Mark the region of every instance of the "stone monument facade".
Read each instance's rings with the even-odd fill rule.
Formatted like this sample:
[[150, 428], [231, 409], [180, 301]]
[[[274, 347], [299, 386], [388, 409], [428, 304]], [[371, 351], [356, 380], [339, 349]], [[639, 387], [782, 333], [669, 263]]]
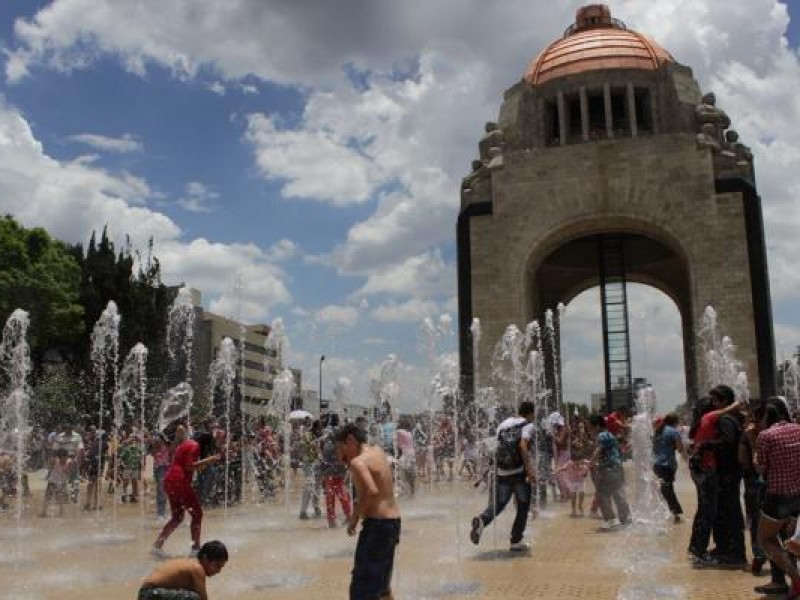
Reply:
[[[489, 382], [491, 350], [509, 323], [524, 326], [561, 302], [566, 304], [583, 290], [600, 284], [603, 245], [618, 244], [624, 251], [624, 281], [650, 284], [667, 294], [677, 305], [682, 319], [687, 400], [693, 401], [711, 382], [704, 381], [702, 350], [696, 342], [698, 325], [707, 304], [716, 308], [722, 330], [734, 340], [754, 397], [774, 394], [775, 365], [771, 307], [761, 206], [755, 183], [752, 153], [740, 140], [713, 94], [702, 94], [690, 68], [680, 64], [658, 44], [613, 18], [605, 5], [590, 5], [578, 10], [575, 24], [533, 60], [521, 80], [505, 92], [497, 121], [487, 123], [469, 174], [463, 180], [457, 230], [461, 376], [469, 394], [474, 380], [470, 325], [474, 316], [481, 319], [481, 383]], [[610, 334], [604, 330], [608, 373]]]

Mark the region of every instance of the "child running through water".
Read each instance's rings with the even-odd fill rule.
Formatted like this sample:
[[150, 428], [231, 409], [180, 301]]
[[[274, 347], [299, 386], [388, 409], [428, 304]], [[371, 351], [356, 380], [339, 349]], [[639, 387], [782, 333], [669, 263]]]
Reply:
[[47, 507], [54, 500], [58, 506], [58, 517], [63, 516], [63, 506], [67, 499], [67, 483], [70, 471], [73, 466], [73, 461], [68, 456], [68, 451], [64, 448], [57, 448], [52, 459], [47, 477], [47, 485], [41, 512], [39, 517], [47, 517]]
[[585, 481], [589, 473], [590, 463], [589, 459], [581, 458], [578, 453], [573, 452], [569, 461], [555, 472], [563, 476], [566, 488], [568, 490], [571, 503], [571, 517], [583, 517], [585, 514], [584, 508], [585, 488]]
[[188, 511], [191, 516], [190, 530], [193, 544], [190, 555], [196, 556], [200, 548], [200, 537], [202, 517], [202, 509], [198, 498], [191, 484], [194, 471], [202, 469], [220, 460], [220, 455], [213, 455], [200, 460], [200, 447], [197, 441], [187, 438], [186, 430], [183, 425], [179, 425], [175, 432], [175, 440], [177, 447], [174, 454], [172, 463], [164, 479], [164, 487], [168, 498], [171, 511], [171, 519], [165, 525], [161, 533], [155, 542], [151, 553], [160, 558], [166, 557], [163, 547], [166, 540], [180, 524], [184, 517], [184, 512]]

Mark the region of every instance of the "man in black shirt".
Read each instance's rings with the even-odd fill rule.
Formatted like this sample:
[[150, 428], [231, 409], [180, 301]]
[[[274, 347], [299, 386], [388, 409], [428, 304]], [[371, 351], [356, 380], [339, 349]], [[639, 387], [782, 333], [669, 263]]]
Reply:
[[[742, 470], [738, 458], [738, 451], [744, 419], [742, 414], [737, 411], [721, 415], [717, 424], [718, 438], [710, 443], [716, 453], [717, 473], [719, 489], [717, 514], [713, 527], [713, 535], [717, 547], [711, 552], [721, 565], [739, 566], [747, 564], [745, 548], [744, 529], [744, 520], [741, 503]], [[709, 392], [714, 409], [724, 408], [734, 403], [734, 392], [728, 385], [718, 385]]]

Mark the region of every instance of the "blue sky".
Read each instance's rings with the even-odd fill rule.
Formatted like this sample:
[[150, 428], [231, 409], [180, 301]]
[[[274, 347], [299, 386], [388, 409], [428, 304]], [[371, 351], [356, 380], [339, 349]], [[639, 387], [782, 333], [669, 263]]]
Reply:
[[[208, 309], [253, 322], [283, 317], [294, 349], [294, 361], [314, 373], [320, 352], [329, 356], [327, 381], [341, 375], [360, 380], [390, 351], [407, 362], [408, 397], [417, 396], [426, 371], [419, 343], [419, 320], [455, 310], [454, 229], [460, 177], [466, 173], [485, 120], [494, 119], [504, 89], [519, 79], [528, 61], [570, 23], [578, 2], [499, 1], [476, 33], [471, 15], [486, 8], [475, 0], [444, 0], [433, 7], [415, 0], [402, 7], [387, 1], [329, 4], [231, 1], [224, 12], [214, 1], [52, 0], [6, 0], [0, 19], [0, 136], [15, 159], [0, 171], [0, 210], [17, 215], [26, 225], [42, 225], [72, 243], [107, 224], [115, 236], [130, 233], [141, 247], [152, 234], [169, 283], [182, 281], [201, 289]], [[756, 151], [762, 194], [772, 205], [767, 221], [779, 342], [786, 344], [800, 335], [790, 224], [800, 220], [793, 193], [798, 191], [798, 143], [786, 133], [800, 124], [797, 46], [800, 42], [800, 7], [792, 5], [787, 29], [784, 5], [772, 0], [665, 0], [655, 7], [648, 0], [625, 0], [611, 6], [631, 27], [653, 35], [682, 62], [693, 67], [704, 88], [713, 88], [747, 143]], [[633, 333], [641, 343], [641, 370], [664, 383], [668, 397], [679, 396], [680, 342], [667, 347], [648, 337], [664, 323], [675, 330], [676, 314], [664, 298], [645, 290], [637, 301], [655, 322]], [[580, 399], [602, 386], [599, 362], [599, 310], [588, 294], [574, 301], [573, 329], [595, 332], [568, 340], [568, 390]], [[233, 289], [239, 274], [246, 280], [241, 304]], [[440, 339], [440, 351], [454, 350], [453, 335]]]

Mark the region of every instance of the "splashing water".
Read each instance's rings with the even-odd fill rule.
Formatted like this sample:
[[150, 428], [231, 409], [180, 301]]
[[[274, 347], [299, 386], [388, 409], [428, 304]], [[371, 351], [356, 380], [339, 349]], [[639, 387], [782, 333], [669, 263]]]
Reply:
[[194, 304], [190, 290], [186, 287], [181, 287], [169, 311], [166, 339], [168, 354], [173, 368], [183, 372], [181, 379], [191, 385], [192, 377], [192, 363], [195, 316]]
[[273, 384], [273, 390], [272, 407], [278, 414], [282, 414], [283, 418], [284, 452], [284, 475], [285, 503], [288, 512], [290, 505], [290, 478], [289, 476], [291, 464], [290, 447], [291, 443], [291, 424], [289, 419], [289, 415], [291, 410], [291, 401], [295, 387], [295, 380], [291, 369], [285, 368], [275, 378]]
[[632, 448], [634, 473], [633, 474], [633, 498], [631, 504], [631, 510], [636, 526], [646, 527], [651, 533], [664, 533], [668, 532], [670, 512], [658, 489], [658, 481], [653, 471], [654, 456], [653, 451], [653, 430], [652, 425], [656, 396], [652, 386], [646, 386], [639, 391], [635, 400], [636, 414], [632, 420], [630, 440]]
[[[111, 389], [112, 399], [116, 389], [117, 377], [117, 365], [119, 358], [119, 329], [121, 320], [116, 303], [110, 300], [94, 326], [91, 336], [91, 358], [97, 383], [98, 421], [98, 434], [102, 436], [103, 430], [105, 406], [106, 384], [110, 376], [112, 383]], [[98, 472], [102, 472], [102, 452], [98, 452]], [[98, 516], [100, 508], [100, 503], [98, 503]]]
[[339, 376], [336, 381], [333, 388], [334, 404], [331, 412], [340, 413], [346, 418], [348, 417], [348, 406], [353, 402], [353, 386], [351, 381], [347, 376]]
[[[229, 337], [224, 337], [221, 343], [217, 356], [210, 366], [209, 371], [209, 389], [213, 399], [218, 390], [222, 393], [224, 410], [225, 430], [224, 511], [227, 515], [229, 492], [230, 448], [231, 426], [231, 407], [236, 376], [237, 351], [233, 340]], [[217, 406], [216, 401], [212, 405]]]
[[525, 337], [516, 325], [509, 325], [495, 347], [492, 359], [492, 374], [495, 379], [509, 387], [510, 404], [515, 408], [519, 405], [524, 391], [522, 387], [524, 371], [525, 343]]
[[[28, 379], [31, 370], [30, 351], [27, 339], [29, 325], [29, 315], [25, 310], [15, 309], [4, 325], [0, 347], [0, 368], [8, 378], [8, 395], [4, 398], [0, 397], [0, 449], [15, 456], [15, 476], [19, 486], [24, 475], [24, 468], [29, 432], [30, 393]], [[22, 516], [23, 502], [22, 493], [18, 491], [16, 505], [16, 519], [18, 532]]]
[[716, 311], [712, 306], [707, 306], [704, 311], [701, 326], [698, 335], [705, 359], [705, 387], [710, 388], [716, 385], [724, 384], [738, 391], [736, 399], [741, 399], [742, 383], [746, 386], [746, 373], [743, 380], [739, 379], [743, 364], [736, 357], [736, 348], [730, 337], [721, 335]]
[[175, 421], [186, 419], [189, 415], [193, 397], [193, 390], [190, 384], [186, 382], [181, 382], [167, 391], [161, 403], [158, 420], [158, 428], [162, 431]]

